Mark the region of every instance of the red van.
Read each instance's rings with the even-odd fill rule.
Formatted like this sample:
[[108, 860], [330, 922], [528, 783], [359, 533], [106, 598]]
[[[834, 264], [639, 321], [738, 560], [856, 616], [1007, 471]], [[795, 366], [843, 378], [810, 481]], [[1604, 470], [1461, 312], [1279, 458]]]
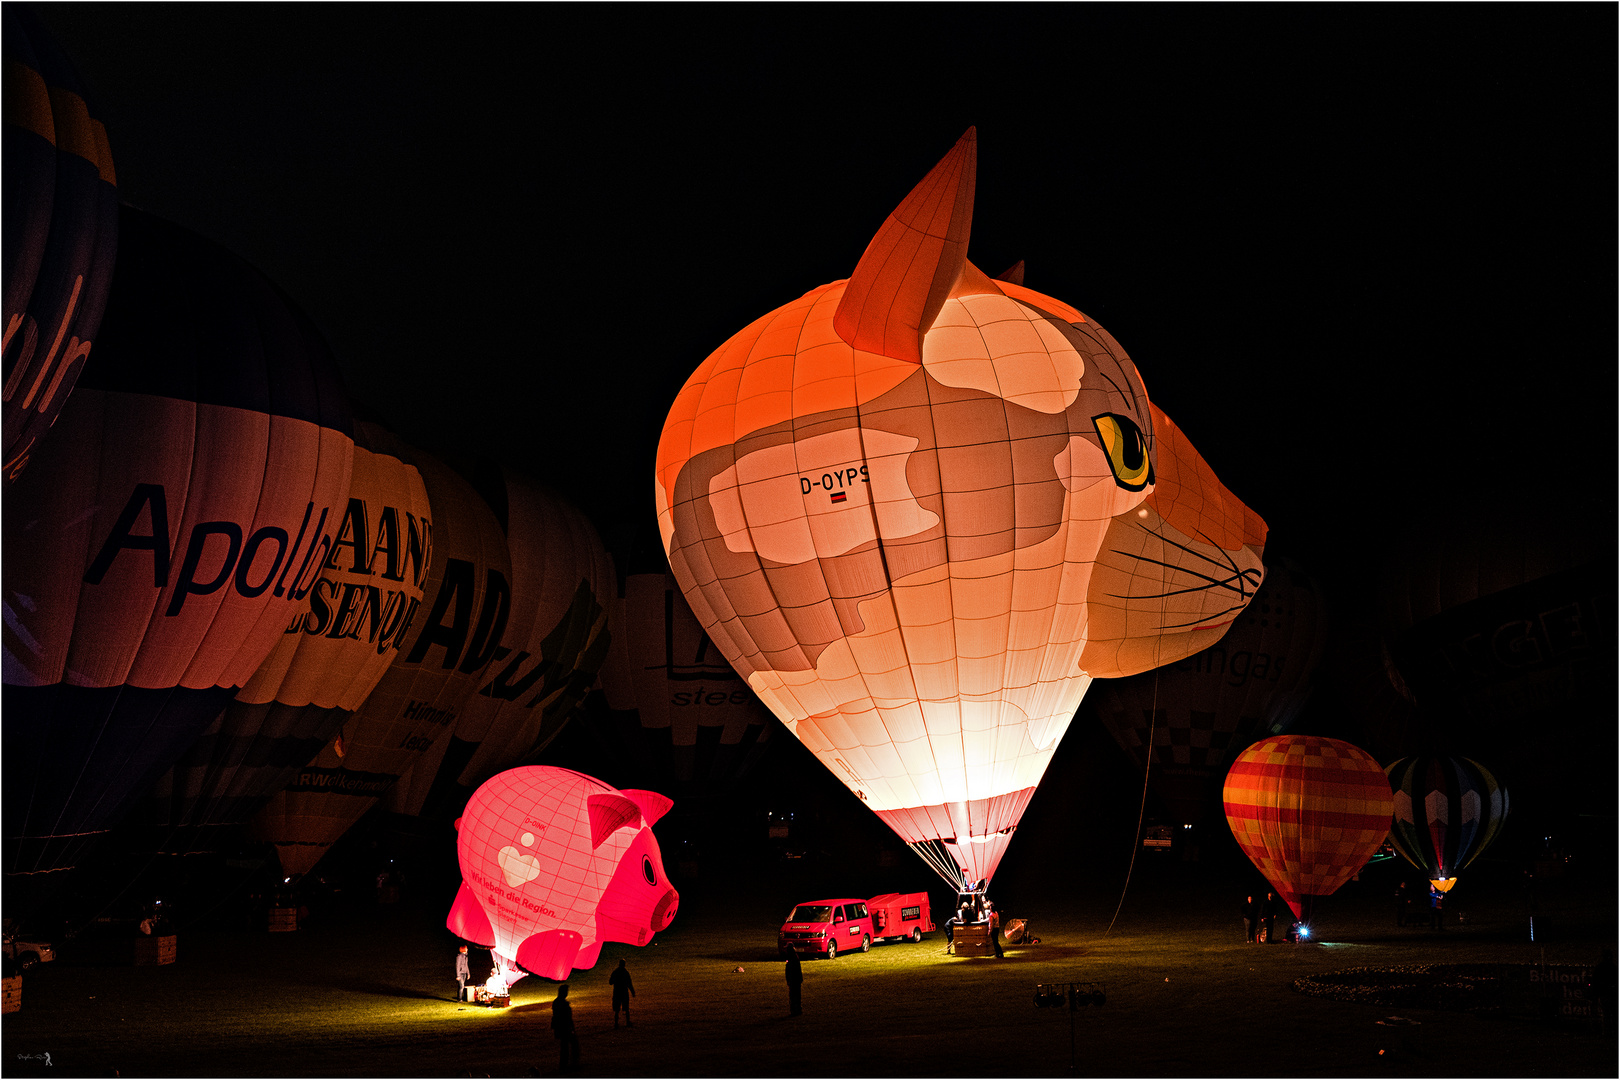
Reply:
[[830, 959], [853, 948], [866, 953], [874, 941], [889, 939], [919, 941], [924, 932], [933, 930], [926, 893], [898, 894], [890, 893], [868, 899], [844, 898], [808, 901], [796, 905], [779, 931], [779, 950], [784, 956], [791, 952], [823, 955]]

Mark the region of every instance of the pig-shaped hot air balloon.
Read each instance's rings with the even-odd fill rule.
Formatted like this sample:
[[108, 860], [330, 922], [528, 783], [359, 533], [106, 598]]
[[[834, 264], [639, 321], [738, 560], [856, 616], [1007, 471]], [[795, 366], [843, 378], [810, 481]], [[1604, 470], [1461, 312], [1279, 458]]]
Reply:
[[527, 973], [562, 981], [572, 969], [593, 967], [604, 940], [643, 945], [672, 922], [679, 900], [662, 867], [660, 847], [650, 827], [674, 805], [670, 799], [648, 790], [619, 790], [574, 770], [531, 765], [498, 773], [475, 791], [457, 823], [459, 864], [464, 879], [446, 923], [452, 933], [493, 950], [499, 977], [509, 984]]

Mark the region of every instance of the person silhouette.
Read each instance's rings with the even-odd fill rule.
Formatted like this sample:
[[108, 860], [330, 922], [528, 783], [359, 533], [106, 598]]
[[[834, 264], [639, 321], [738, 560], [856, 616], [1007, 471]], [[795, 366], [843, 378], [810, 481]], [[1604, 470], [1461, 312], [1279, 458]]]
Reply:
[[559, 1045], [559, 1069], [564, 1071], [579, 1064], [579, 1042], [572, 1013], [572, 1005], [567, 999], [569, 988], [567, 983], [559, 984], [557, 996], [552, 1003], [551, 1027]]
[[788, 989], [790, 1016], [798, 1016], [802, 1014], [801, 1003], [801, 987], [803, 979], [801, 963], [796, 952], [791, 952], [788, 957], [785, 966], [785, 977]]
[[615, 1028], [619, 1028], [619, 1015], [622, 1007], [626, 1027], [632, 1026], [630, 1018], [630, 998], [636, 994], [624, 959], [619, 959], [618, 965], [610, 975], [608, 980], [612, 989], [612, 1004]]
[[1251, 894], [1246, 897], [1243, 909], [1243, 919], [1245, 927], [1245, 938], [1247, 943], [1253, 943], [1257, 941], [1260, 922], [1261, 904], [1257, 901], [1255, 896]]
[[465, 999], [465, 987], [470, 978], [470, 964], [467, 945], [460, 945], [455, 962], [455, 973], [458, 983], [457, 1001]]

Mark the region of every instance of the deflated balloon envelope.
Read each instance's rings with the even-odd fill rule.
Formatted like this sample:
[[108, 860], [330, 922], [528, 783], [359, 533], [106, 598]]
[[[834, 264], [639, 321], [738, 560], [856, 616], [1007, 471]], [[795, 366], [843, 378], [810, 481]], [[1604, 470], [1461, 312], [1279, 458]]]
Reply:
[[353, 455], [350, 415], [333, 359], [313, 326], [260, 273], [210, 241], [125, 207], [119, 272], [98, 346], [56, 428], [6, 495], [4, 678], [6, 871], [28, 873], [72, 866], [86, 843], [113, 825], [235, 697], [306, 605], [303, 595], [319, 569], [349, 489]]
[[425, 486], [432, 523], [424, 532], [429, 552], [423, 596], [393, 662], [356, 713], [346, 719], [338, 732], [254, 818], [249, 835], [276, 845], [286, 875], [306, 874], [338, 838], [386, 795], [390, 787], [437, 741], [447, 738], [467, 698], [480, 686], [501, 642], [511, 611], [510, 563], [506, 541], [492, 511], [462, 478], [437, 458], [408, 445], [376, 425], [361, 420], [358, 425], [368, 446], [416, 467]]
[[31, 11], [23, 5], [9, 4], [3, 9], [5, 67], [4, 186], [4, 382], [3, 396], [4, 474], [9, 484], [27, 465], [31, 452], [47, 433], [71, 393], [95, 341], [107, 301], [117, 251], [119, 218], [116, 178], [106, 132], [66, 58]]

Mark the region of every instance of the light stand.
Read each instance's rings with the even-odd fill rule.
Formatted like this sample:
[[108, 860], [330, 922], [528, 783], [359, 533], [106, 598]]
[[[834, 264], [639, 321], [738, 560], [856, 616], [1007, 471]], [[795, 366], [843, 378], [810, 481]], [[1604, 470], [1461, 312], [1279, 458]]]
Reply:
[[1106, 989], [1101, 983], [1093, 982], [1039, 983], [1035, 989], [1034, 1003], [1037, 1008], [1061, 1007], [1067, 1005], [1070, 1017], [1071, 1049], [1070, 1072], [1076, 1069], [1076, 1026], [1075, 1015], [1079, 1007], [1090, 1005], [1103, 1006], [1106, 1002]]

